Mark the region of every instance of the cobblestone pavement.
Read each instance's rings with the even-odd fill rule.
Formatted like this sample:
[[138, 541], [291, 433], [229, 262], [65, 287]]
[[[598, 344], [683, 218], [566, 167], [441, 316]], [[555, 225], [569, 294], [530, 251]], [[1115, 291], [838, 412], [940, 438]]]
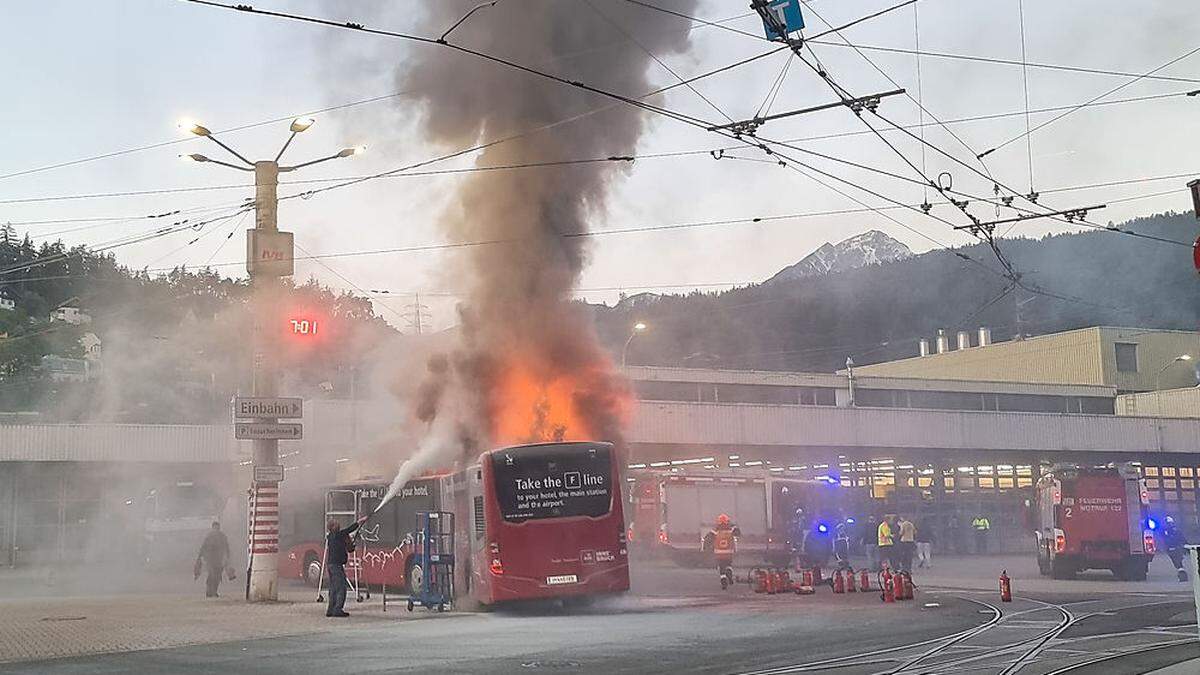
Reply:
[[346, 624], [373, 625], [422, 617], [423, 613], [408, 614], [403, 603], [390, 600], [385, 614], [378, 594], [360, 605], [351, 599], [346, 606], [353, 616], [347, 619], [332, 619], [324, 617], [324, 605], [316, 602], [312, 589], [284, 589], [279, 603], [248, 604], [239, 596], [212, 599], [180, 595], [144, 595], [97, 598], [51, 598], [0, 600], [0, 663], [154, 649], [258, 638], [302, 635], [327, 631]]

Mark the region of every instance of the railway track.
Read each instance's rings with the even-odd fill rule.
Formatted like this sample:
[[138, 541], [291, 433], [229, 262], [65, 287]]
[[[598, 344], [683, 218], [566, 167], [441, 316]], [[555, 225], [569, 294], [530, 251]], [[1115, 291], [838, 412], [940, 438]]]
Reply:
[[[1068, 606], [1084, 603], [1053, 603], [1027, 598], [1016, 598], [1025, 607], [1005, 610], [996, 605], [969, 597], [959, 599], [979, 605], [989, 618], [977, 626], [944, 636], [857, 654], [748, 672], [741, 675], [785, 675], [793, 673], [837, 672], [849, 675], [948, 675], [957, 673], [985, 675], [1057, 675], [1081, 672], [1086, 668], [1145, 652], [1150, 652], [1196, 641], [1193, 637], [1155, 626], [1099, 633], [1072, 638], [1063, 635], [1092, 617], [1113, 616], [1117, 612], [1160, 605], [1185, 604], [1180, 601], [1161, 601], [1114, 607], [1101, 611], [1082, 613]], [[1103, 649], [1105, 641], [1130, 641], [1134, 644], [1114, 649]], [[1072, 659], [1071, 663], [1060, 665], [1062, 661]], [[1057, 669], [1045, 670], [1052, 663]]]

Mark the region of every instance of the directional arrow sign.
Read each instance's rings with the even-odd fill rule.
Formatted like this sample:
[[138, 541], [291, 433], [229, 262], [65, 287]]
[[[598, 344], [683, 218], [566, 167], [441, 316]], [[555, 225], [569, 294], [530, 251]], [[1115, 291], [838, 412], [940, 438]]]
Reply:
[[235, 419], [278, 418], [302, 418], [303, 402], [301, 398], [287, 397], [236, 397], [234, 400], [233, 411]]
[[302, 424], [296, 423], [255, 423], [239, 422], [234, 424], [235, 430], [235, 438], [243, 440], [298, 440], [302, 438]]

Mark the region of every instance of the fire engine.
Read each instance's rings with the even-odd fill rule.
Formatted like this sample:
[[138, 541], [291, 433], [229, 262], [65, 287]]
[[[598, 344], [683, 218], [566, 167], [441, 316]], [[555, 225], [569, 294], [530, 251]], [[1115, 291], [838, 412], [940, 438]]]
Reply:
[[1146, 580], [1148, 565], [1155, 553], [1154, 524], [1148, 513], [1149, 499], [1137, 468], [1129, 464], [1095, 467], [1059, 464], [1053, 467], [1038, 480], [1033, 516], [1040, 573], [1059, 579], [1069, 579], [1085, 569], [1109, 569], [1121, 580], [1137, 581]]
[[774, 564], [787, 564], [798, 544], [797, 511], [803, 512], [801, 527], [821, 528], [818, 534], [830, 537], [835, 524], [864, 510], [863, 491], [841, 486], [836, 479], [800, 479], [744, 472], [691, 471], [667, 473], [647, 472], [635, 476], [631, 496], [633, 519], [630, 531], [635, 545], [662, 553], [679, 565], [707, 565], [710, 559], [703, 546], [704, 535], [713, 527], [719, 514], [726, 513], [742, 532], [736, 547], [743, 559], [759, 559]]

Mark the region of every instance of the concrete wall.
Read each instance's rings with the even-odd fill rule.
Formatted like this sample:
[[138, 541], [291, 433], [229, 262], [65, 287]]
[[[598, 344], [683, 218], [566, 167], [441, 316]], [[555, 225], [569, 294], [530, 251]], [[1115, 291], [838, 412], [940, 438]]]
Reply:
[[1117, 397], [1116, 410], [1118, 415], [1187, 418], [1200, 418], [1200, 388], [1192, 387], [1185, 389], [1178, 389], [1122, 395]]

